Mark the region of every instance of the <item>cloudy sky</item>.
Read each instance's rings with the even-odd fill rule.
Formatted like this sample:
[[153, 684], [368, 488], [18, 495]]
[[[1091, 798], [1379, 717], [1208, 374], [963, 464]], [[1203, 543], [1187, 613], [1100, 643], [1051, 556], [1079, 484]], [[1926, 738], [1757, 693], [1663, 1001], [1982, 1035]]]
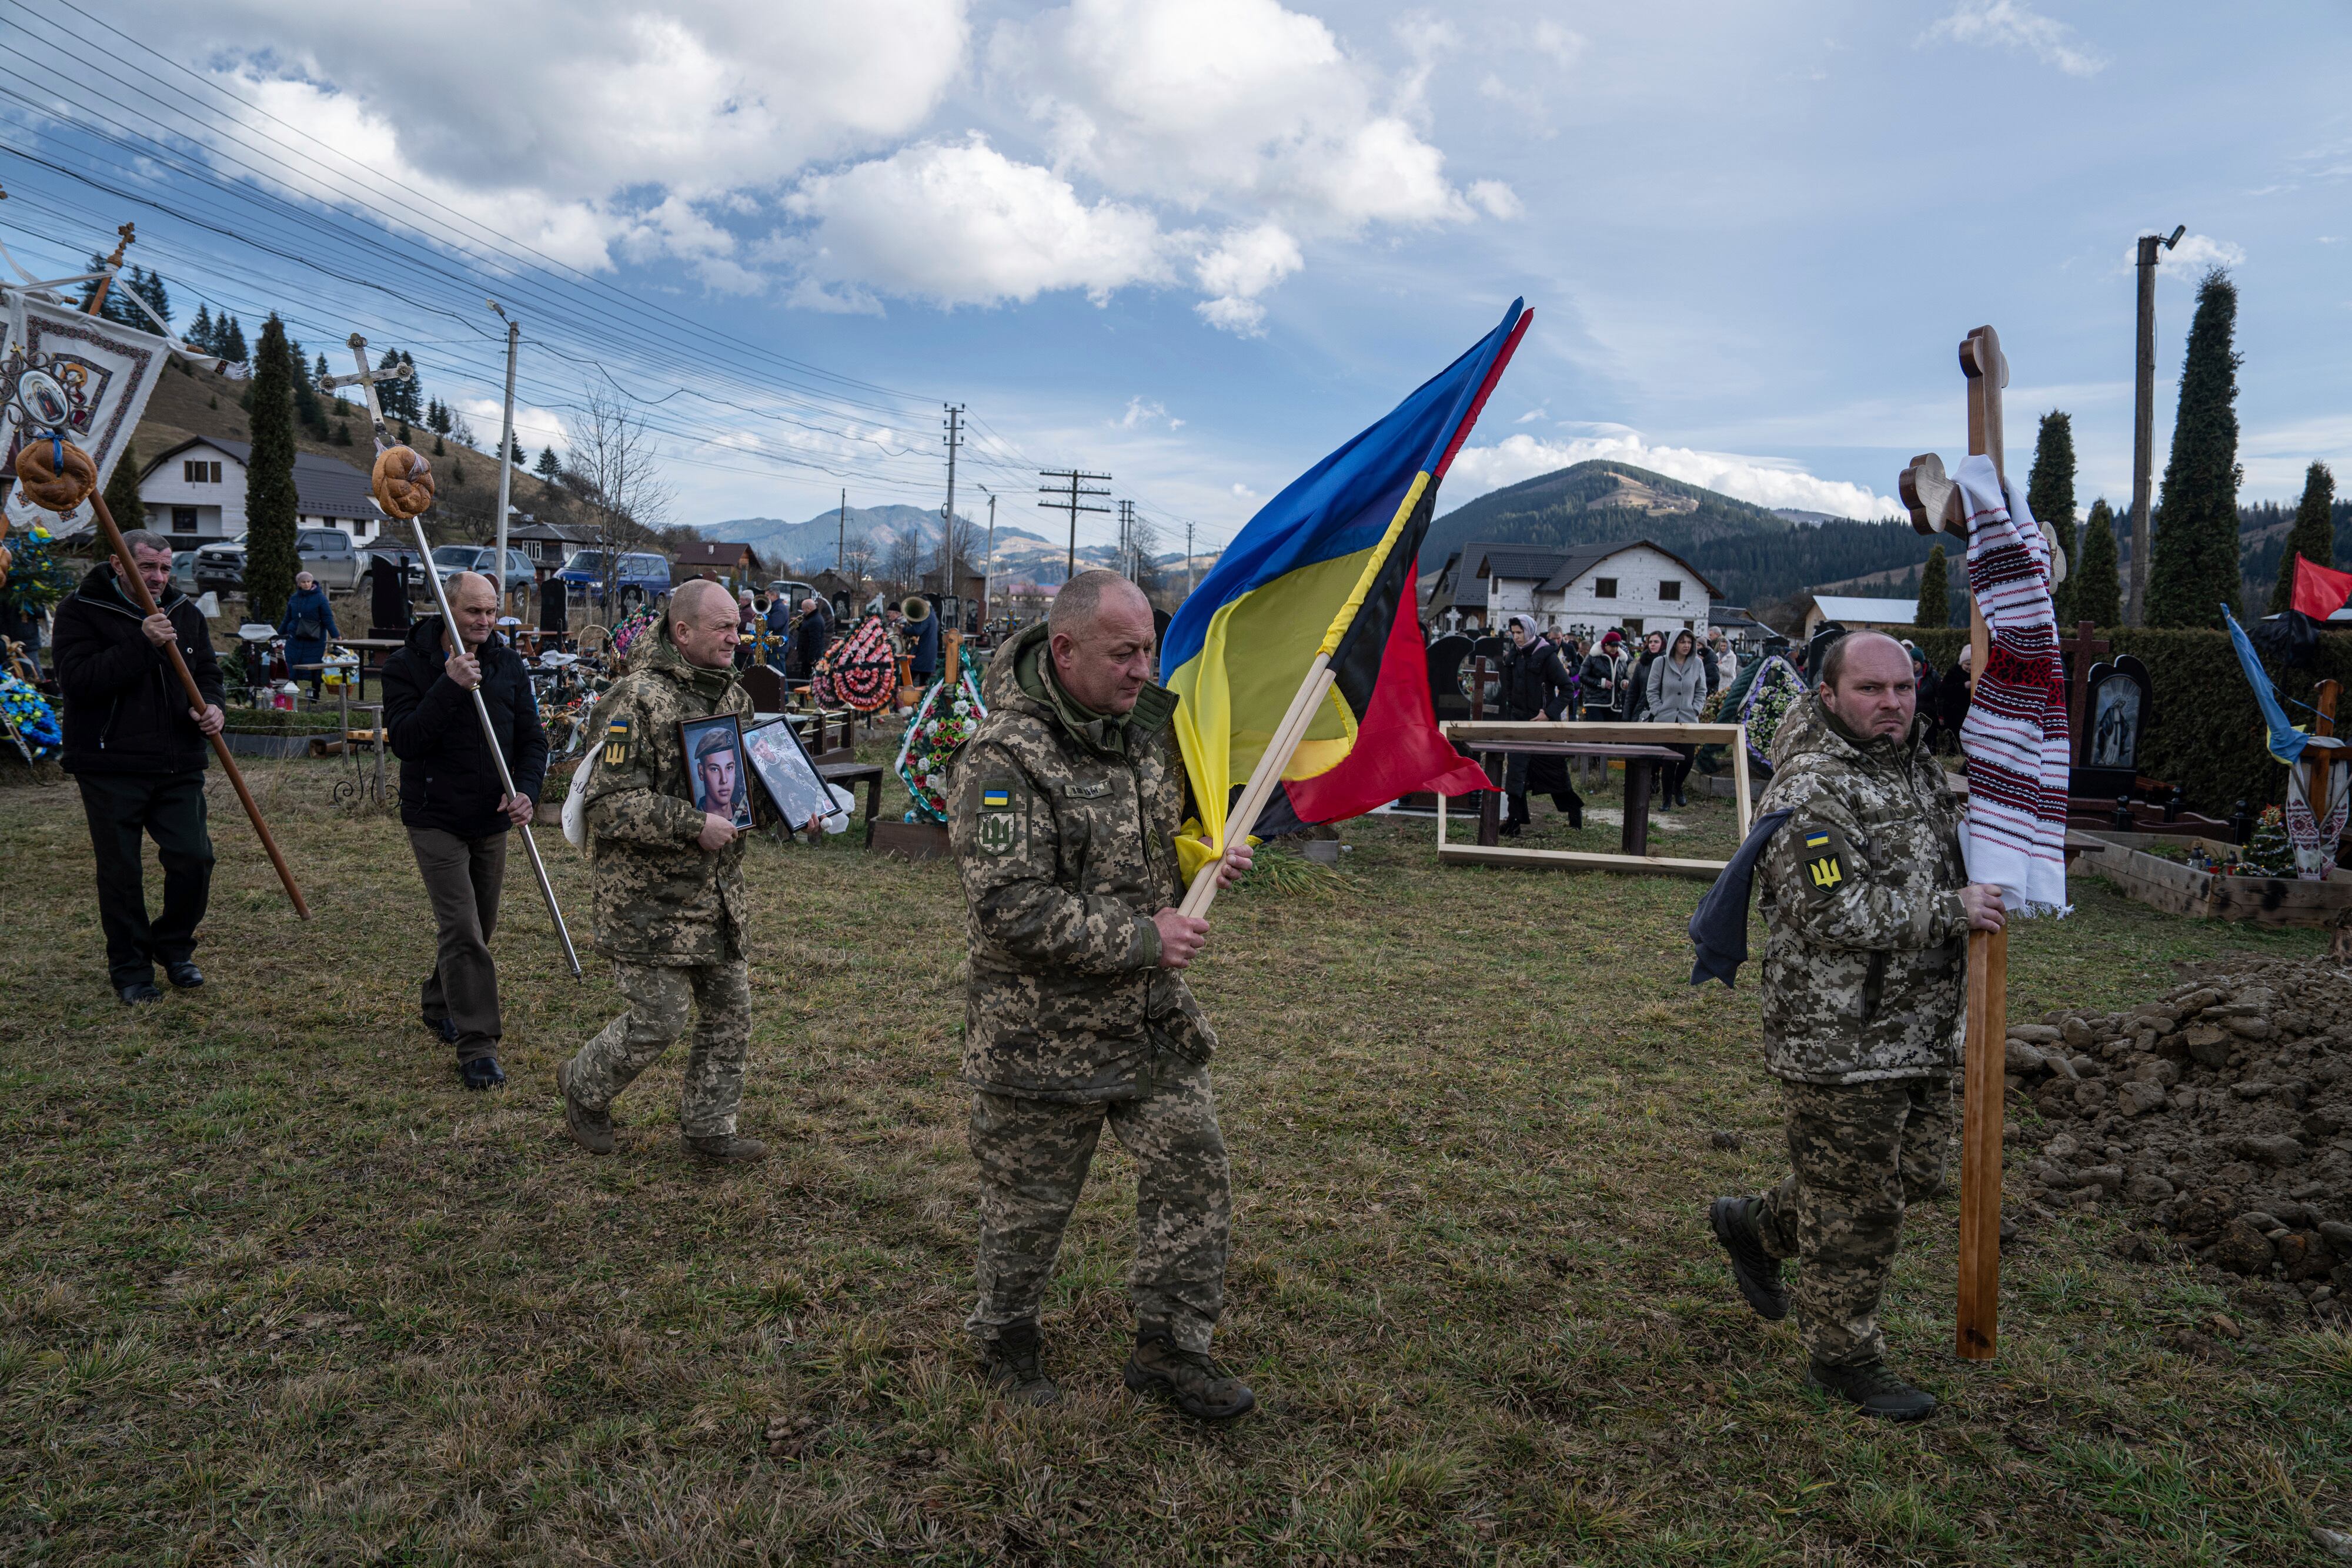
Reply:
[[2159, 467], [2196, 276], [2218, 261], [2239, 277], [2245, 495], [2290, 496], [2310, 459], [2352, 460], [2352, 12], [2325, 0], [2243, 7], [2076, 0], [1343, 7], [1273, 0], [1086, 0], [1049, 8], [945, 0], [698, 0], [691, 6], [582, 0], [341, 8], [283, 0], [89, 0], [48, 34], [12, 33], [0, 113], [12, 149], [0, 234], [27, 264], [60, 262], [130, 215], [180, 304], [282, 310], [314, 350], [357, 329], [413, 349], [432, 390], [495, 428], [496, 292], [524, 321], [524, 439], [556, 442], [590, 386], [627, 398], [656, 424], [680, 521], [809, 514], [835, 501], [939, 503], [942, 399], [979, 419], [968, 469], [1034, 528], [1034, 465], [1102, 469], [1159, 524], [1221, 541], [1266, 497], [1484, 332], [1522, 295], [1537, 322], [1448, 487], [1448, 502], [1591, 455], [1617, 456], [1770, 505], [1881, 516], [1910, 453], [1964, 446], [1957, 339], [1990, 320], [2009, 347], [2013, 444], [2029, 448], [2034, 413], [2072, 412], [2089, 497], [2128, 495], [2135, 234], [2189, 226], [2158, 288]]

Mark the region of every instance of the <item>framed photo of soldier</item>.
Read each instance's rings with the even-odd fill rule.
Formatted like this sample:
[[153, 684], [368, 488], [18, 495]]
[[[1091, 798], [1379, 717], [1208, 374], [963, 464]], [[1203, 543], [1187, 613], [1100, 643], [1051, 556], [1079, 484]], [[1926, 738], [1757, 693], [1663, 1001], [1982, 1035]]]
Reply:
[[681, 721], [682, 739], [695, 805], [705, 812], [728, 818], [740, 831], [751, 829], [753, 821], [751, 795], [751, 777], [744, 755], [743, 735], [737, 716], [729, 714]]
[[782, 821], [797, 829], [817, 815], [833, 816], [845, 814], [819, 773], [803, 741], [789, 721], [779, 718], [744, 732], [744, 745], [752, 772], [775, 806]]

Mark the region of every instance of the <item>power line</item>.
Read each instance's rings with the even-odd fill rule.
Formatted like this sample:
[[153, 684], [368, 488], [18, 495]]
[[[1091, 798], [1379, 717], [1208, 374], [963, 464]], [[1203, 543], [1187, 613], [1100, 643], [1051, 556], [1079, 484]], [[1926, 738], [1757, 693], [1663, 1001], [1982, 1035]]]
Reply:
[[1040, 500], [1037, 504], [1041, 508], [1067, 510], [1069, 522], [1065, 582], [1075, 575], [1075, 545], [1077, 516], [1082, 512], [1108, 514], [1109, 507], [1082, 503], [1081, 497], [1108, 497], [1111, 493], [1107, 489], [1082, 487], [1082, 481], [1091, 480], [1110, 481], [1110, 474], [1071, 470], [1040, 469], [1037, 474], [1041, 478], [1066, 480], [1066, 492], [1059, 486], [1041, 486], [1040, 493], [1047, 497], [1066, 496], [1065, 499]]

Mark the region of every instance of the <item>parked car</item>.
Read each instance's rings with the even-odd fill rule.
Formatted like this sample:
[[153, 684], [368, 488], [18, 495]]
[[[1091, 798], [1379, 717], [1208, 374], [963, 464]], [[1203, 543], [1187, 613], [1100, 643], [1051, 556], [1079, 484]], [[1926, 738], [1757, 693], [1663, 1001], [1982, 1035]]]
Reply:
[[194, 597], [202, 591], [196, 585], [194, 572], [197, 553], [194, 550], [177, 550], [174, 554], [170, 579], [172, 586], [179, 592]]
[[[320, 587], [331, 591], [352, 591], [358, 587], [364, 566], [368, 564], [349, 536], [337, 529], [301, 529], [297, 536], [298, 570], [310, 570]], [[197, 591], [243, 592], [248, 534], [232, 540], [202, 548], [197, 551], [194, 574]]]
[[[652, 600], [667, 593], [671, 588], [669, 561], [658, 553], [625, 552], [618, 556], [614, 588], [615, 601], [624, 606]], [[595, 549], [574, 550], [559, 572], [574, 600], [601, 605], [604, 594], [605, 552]]]
[[426, 583], [421, 560], [413, 548], [404, 546], [395, 539], [376, 541], [362, 549], [362, 574], [363, 579], [378, 559], [390, 559], [406, 569], [406, 585], [412, 591], [422, 591]]
[[794, 614], [799, 613], [799, 606], [805, 600], [824, 598], [812, 584], [795, 580], [777, 580], [766, 584], [766, 591], [772, 600], [780, 595], [783, 596]]
[[[496, 546], [445, 545], [432, 551], [435, 573], [446, 584], [454, 572], [471, 571], [492, 576], [497, 555]], [[509, 592], [530, 588], [536, 580], [536, 571], [526, 553], [510, 546], [507, 552], [506, 590]]]

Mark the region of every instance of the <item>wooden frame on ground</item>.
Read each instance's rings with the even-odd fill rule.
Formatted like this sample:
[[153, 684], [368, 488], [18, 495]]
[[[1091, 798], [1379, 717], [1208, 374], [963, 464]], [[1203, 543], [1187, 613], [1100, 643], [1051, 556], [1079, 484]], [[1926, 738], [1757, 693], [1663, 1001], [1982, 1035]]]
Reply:
[[[1668, 745], [1728, 745], [1732, 754], [1738, 828], [1743, 840], [1752, 824], [1752, 798], [1744, 725], [1734, 723], [1658, 724], [1473, 720], [1444, 722], [1440, 729], [1450, 740], [1467, 741], [1506, 739], [1568, 741], [1638, 746]], [[1447, 841], [1447, 800], [1442, 793], [1437, 799], [1437, 849], [1441, 863], [1531, 865], [1712, 880], [1728, 862], [1718, 860], [1453, 843]]]

